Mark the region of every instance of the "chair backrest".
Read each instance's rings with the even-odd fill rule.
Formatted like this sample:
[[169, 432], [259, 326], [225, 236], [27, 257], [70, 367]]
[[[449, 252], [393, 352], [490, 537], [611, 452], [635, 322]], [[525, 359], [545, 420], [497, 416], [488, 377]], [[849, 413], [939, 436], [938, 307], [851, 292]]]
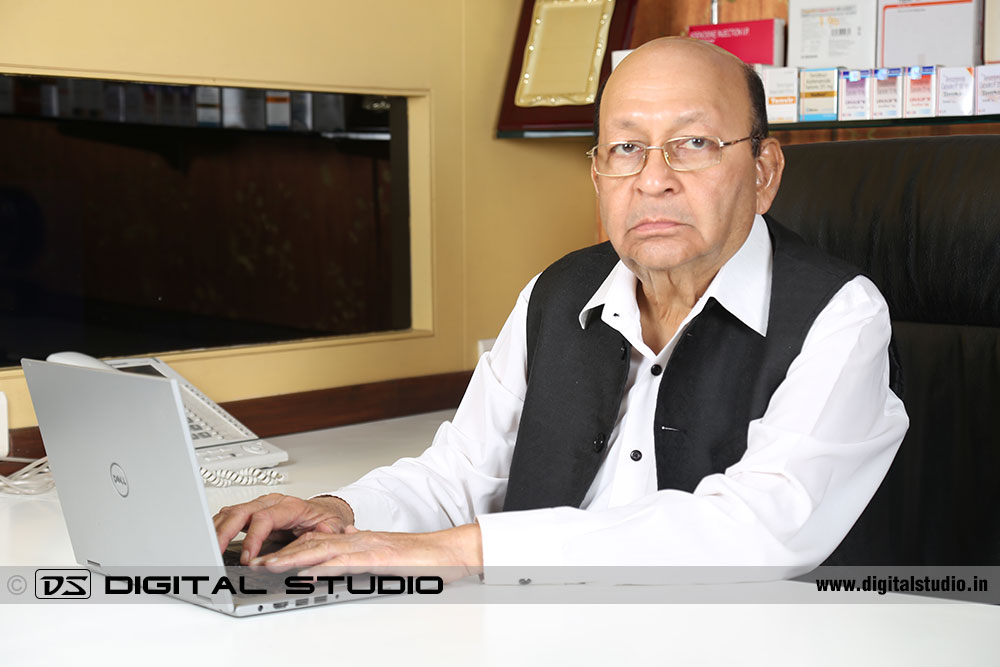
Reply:
[[769, 213], [813, 244], [860, 267], [874, 280], [888, 300], [903, 374], [903, 398], [912, 423], [889, 474], [864, 514], [826, 564], [887, 565], [967, 565], [1000, 563], [1000, 136], [985, 135], [839, 142], [785, 147], [787, 163], [780, 191]]

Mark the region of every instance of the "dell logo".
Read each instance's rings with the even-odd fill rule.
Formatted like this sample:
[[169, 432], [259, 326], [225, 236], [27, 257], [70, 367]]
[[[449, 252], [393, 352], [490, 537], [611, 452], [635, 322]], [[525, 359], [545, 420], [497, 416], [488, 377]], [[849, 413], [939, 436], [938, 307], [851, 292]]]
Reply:
[[111, 481], [115, 489], [120, 496], [124, 498], [128, 496], [129, 492], [129, 486], [127, 478], [123, 469], [116, 463], [112, 463], [110, 470]]

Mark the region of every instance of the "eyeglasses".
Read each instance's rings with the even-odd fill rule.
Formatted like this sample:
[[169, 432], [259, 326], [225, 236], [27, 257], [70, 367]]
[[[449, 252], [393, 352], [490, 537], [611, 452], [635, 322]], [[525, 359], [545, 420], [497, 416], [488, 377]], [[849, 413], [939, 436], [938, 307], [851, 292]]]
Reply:
[[684, 136], [671, 139], [661, 146], [651, 146], [639, 141], [621, 141], [596, 145], [586, 153], [592, 159], [597, 175], [612, 177], [624, 177], [638, 174], [644, 168], [649, 150], [661, 150], [668, 166], [676, 171], [695, 171], [716, 165], [721, 162], [722, 148], [757, 138], [752, 135], [732, 141], [723, 141], [718, 137]]

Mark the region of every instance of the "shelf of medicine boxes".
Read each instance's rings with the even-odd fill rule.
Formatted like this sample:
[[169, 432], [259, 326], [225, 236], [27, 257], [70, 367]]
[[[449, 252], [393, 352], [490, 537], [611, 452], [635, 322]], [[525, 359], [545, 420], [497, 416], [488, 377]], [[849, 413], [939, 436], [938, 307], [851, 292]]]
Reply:
[[816, 121], [793, 123], [777, 123], [769, 124], [769, 128], [774, 131], [785, 130], [838, 129], [896, 127], [902, 128], [918, 126], [959, 126], [969, 124], [1000, 123], [1000, 115], [982, 115], [978, 116], [942, 116], [895, 119], [876, 119], [849, 121]]
[[[768, 125], [772, 133], [782, 133], [778, 136], [785, 143], [796, 143], [795, 134], [808, 131], [831, 130], [828, 140], [876, 138], [899, 136], [974, 134], [1000, 134], [1000, 115], [981, 115], [977, 116], [959, 116], [847, 121], [817, 121], [794, 123], [776, 123]], [[533, 139], [544, 138], [566, 138], [579, 137], [594, 138], [591, 128], [572, 128], [543, 129], [533, 130], [529, 129], [498, 131], [496, 136], [500, 139], [517, 138]], [[827, 140], [827, 138], [815, 138], [811, 140]]]

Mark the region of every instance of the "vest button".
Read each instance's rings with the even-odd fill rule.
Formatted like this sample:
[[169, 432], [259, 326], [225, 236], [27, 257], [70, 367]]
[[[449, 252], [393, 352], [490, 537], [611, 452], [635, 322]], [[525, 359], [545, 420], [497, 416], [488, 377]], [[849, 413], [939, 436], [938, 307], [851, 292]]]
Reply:
[[632, 461], [637, 461], [641, 460], [642, 456], [642, 452], [638, 450], [634, 450], [630, 453], [630, 457]]
[[593, 447], [595, 452], [599, 453], [603, 450], [606, 443], [606, 438], [605, 434], [601, 433], [593, 440]]
[[657, 364], [652, 366], [651, 371], [652, 375], [655, 376], [659, 376], [662, 372], [663, 368], [659, 365]]

